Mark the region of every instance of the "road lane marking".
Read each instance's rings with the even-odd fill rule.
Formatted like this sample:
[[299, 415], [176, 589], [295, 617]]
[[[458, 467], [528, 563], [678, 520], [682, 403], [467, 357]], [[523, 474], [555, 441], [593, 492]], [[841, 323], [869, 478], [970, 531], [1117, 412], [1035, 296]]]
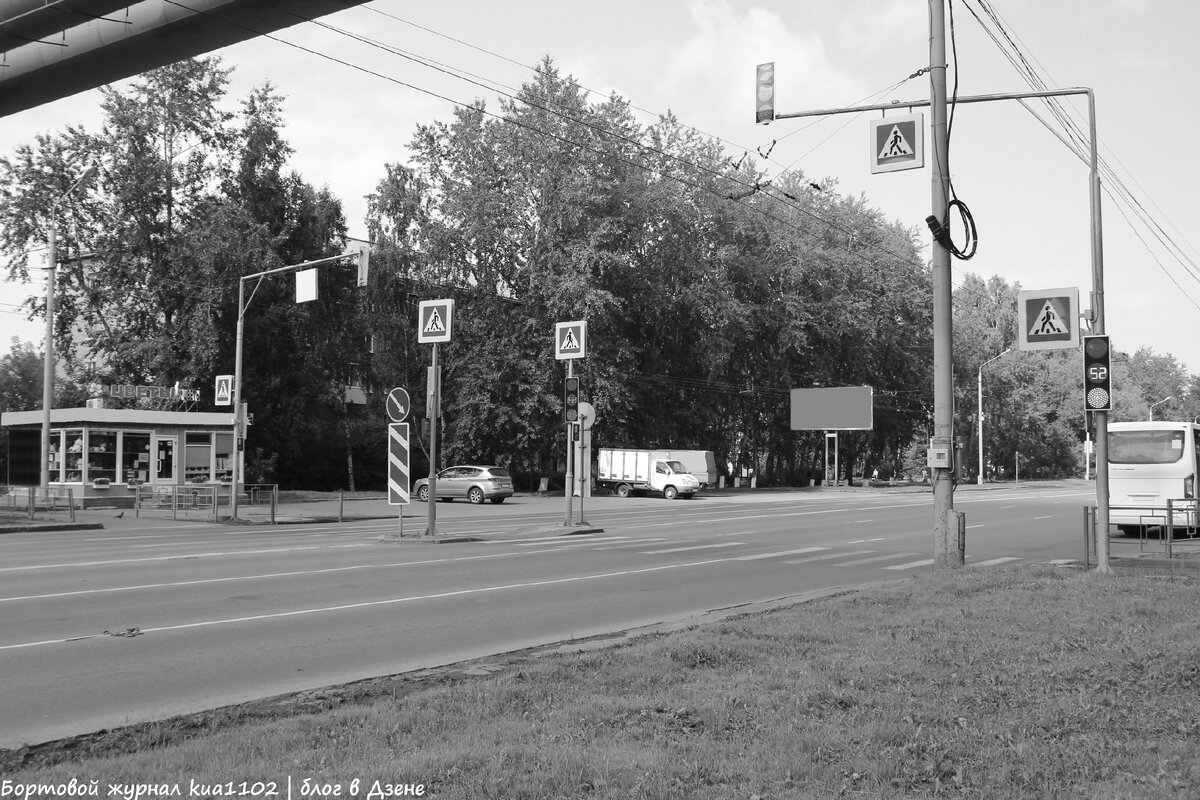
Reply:
[[251, 550], [202, 552], [140, 558], [116, 559], [82, 562], [74, 562], [55, 564], [42, 564], [12, 567], [0, 567], [0, 572], [18, 572], [28, 570], [60, 569], [138, 563], [184, 560], [212, 557], [223, 557], [267, 554], [328, 549], [342, 549], [375, 546], [371, 542], [274, 548]]
[[829, 560], [871, 553], [876, 551], [870, 550], [857, 550], [855, 551], [845, 551], [829, 553], [822, 555], [799, 559], [788, 560], [783, 563], [789, 564], [803, 564]]
[[[728, 558], [678, 563], [578, 576], [480, 587], [410, 596], [268, 613], [141, 628], [142, 634], [169, 632], [306, 616], [388, 606], [421, 601], [440, 600], [507, 591], [595, 581], [725, 563], [733, 560]], [[0, 651], [30, 648], [106, 637], [104, 633], [98, 633], [4, 645], [0, 645]]]
[[1021, 557], [999, 557], [992, 559], [970, 564], [967, 566], [976, 567], [981, 567], [992, 566], [1008, 562], [1021, 560]]
[[882, 569], [893, 570], [900, 570], [911, 569], [925, 566], [929, 566], [934, 563], [934, 559], [925, 559], [923, 560], [882, 567]]
[[382, 568], [396, 568], [530, 555], [528, 552], [511, 552], [399, 562], [360, 564], [309, 570], [270, 573], [168, 582], [76, 590], [35, 595], [0, 597], [0, 603], [7, 602], [75, 597], [85, 595], [218, 584], [218, 583], [252, 581], [280, 578], [299, 577]]
[[649, 551], [644, 551], [644, 554], [652, 555], [682, 552], [695, 550], [719, 548], [738, 546], [742, 546], [746, 543], [736, 542], [723, 542], [713, 544], [679, 547]]
[[764, 553], [738, 557], [737, 560], [746, 561], [779, 557], [827, 550], [830, 548], [818, 546], [783, 551]]
[[847, 541], [846, 544], [859, 544], [875, 542], [884, 541], [887, 537], [877, 537], [873, 538]]
[[908, 558], [918, 554], [912, 553], [890, 553], [843, 562], [830, 565], [837, 567], [847, 567], [896, 559], [901, 558]]

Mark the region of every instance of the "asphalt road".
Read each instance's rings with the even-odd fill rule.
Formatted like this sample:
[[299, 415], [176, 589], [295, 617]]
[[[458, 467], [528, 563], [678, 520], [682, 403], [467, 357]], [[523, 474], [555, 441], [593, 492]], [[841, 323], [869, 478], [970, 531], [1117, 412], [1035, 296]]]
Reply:
[[[565, 518], [564, 498], [515, 497], [501, 505], [438, 504], [438, 529], [444, 538], [477, 535], [487, 541], [435, 543], [413, 536], [424, 528], [426, 508], [418, 503], [405, 509], [405, 540], [396, 542], [398, 519], [247, 527], [163, 520], [115, 521], [102, 530], [19, 533], [0, 537], [0, 747], [13, 747], [281, 694], [671, 621], [700, 619], [710, 613], [915, 575], [933, 569], [932, 500], [928, 493], [766, 492], [685, 500], [593, 498], [582, 511], [594, 533], [564, 537], [547, 531]], [[1081, 507], [1095, 498], [1091, 485], [1073, 483], [958, 492], [954, 506], [967, 514], [968, 569], [1082, 558]]]

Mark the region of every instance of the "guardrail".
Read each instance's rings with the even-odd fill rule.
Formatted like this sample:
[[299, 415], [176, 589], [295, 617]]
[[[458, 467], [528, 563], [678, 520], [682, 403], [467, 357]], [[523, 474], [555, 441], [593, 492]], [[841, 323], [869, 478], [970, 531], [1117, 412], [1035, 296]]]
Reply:
[[[1129, 511], [1138, 512], [1139, 526], [1138, 546], [1140, 554], [1160, 552], [1168, 558], [1174, 558], [1176, 547], [1200, 546], [1200, 499], [1167, 499], [1165, 506], [1110, 506], [1110, 511]], [[1083, 509], [1084, 517], [1084, 569], [1092, 567], [1091, 557], [1096, 551], [1098, 532], [1096, 528], [1096, 505], [1085, 505]], [[1148, 550], [1154, 540], [1149, 536], [1151, 529], [1157, 529], [1161, 532], [1157, 540], [1162, 543], [1162, 549]], [[1123, 542], [1133, 543], [1129, 537], [1113, 537], [1107, 532], [1110, 544]]]
[[0, 486], [0, 516], [12, 519], [26, 519], [32, 521], [47, 521], [66, 520], [76, 522], [73, 488], [66, 487]]
[[[137, 487], [134, 500], [135, 516], [169, 515], [172, 520], [185, 519], [201, 519], [215, 522], [231, 518], [233, 487], [229, 484], [159, 485], [144, 484]], [[278, 502], [278, 485], [243, 485], [238, 496], [239, 511], [250, 517], [259, 517], [275, 525]]]

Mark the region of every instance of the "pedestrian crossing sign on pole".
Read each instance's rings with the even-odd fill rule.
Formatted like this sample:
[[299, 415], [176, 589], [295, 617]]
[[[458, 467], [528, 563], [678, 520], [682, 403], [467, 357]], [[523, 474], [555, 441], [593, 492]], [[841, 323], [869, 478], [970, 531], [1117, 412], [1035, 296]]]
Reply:
[[220, 406], [231, 406], [233, 403], [232, 393], [233, 375], [218, 375], [215, 379], [214, 404]]
[[1057, 289], [1022, 291], [1018, 293], [1018, 345], [1020, 350], [1073, 349], [1079, 346], [1080, 340], [1079, 289], [1074, 287]]
[[582, 358], [586, 356], [586, 333], [587, 325], [586, 321], [556, 322], [555, 341], [555, 358], [559, 360]]
[[453, 314], [455, 301], [451, 299], [440, 299], [419, 302], [418, 343], [437, 343], [450, 342], [452, 335]]
[[924, 125], [922, 113], [904, 116], [889, 116], [871, 121], [870, 127], [871, 139], [871, 173], [879, 173], [924, 168]]

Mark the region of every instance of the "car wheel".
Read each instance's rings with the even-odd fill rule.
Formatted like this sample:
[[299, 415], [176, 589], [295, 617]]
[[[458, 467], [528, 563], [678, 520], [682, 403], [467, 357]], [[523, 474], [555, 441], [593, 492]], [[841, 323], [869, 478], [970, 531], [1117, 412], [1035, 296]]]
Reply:
[[418, 490], [417, 495], [419, 500], [423, 502], [428, 502], [429, 498], [429, 488], [427, 484], [421, 486]]
[[473, 487], [468, 491], [467, 498], [473, 504], [480, 504], [484, 502], [485, 498], [483, 490], [478, 487]]
[[626, 484], [620, 484], [617, 489], [617, 495], [622, 498], [628, 498], [631, 494], [631, 487]]
[[491, 499], [492, 504], [501, 504], [504, 502], [505, 498], [503, 497], [496, 497]]
[[678, 492], [675, 486], [667, 486], [664, 490], [664, 495], [665, 499], [670, 500], [676, 499]]

